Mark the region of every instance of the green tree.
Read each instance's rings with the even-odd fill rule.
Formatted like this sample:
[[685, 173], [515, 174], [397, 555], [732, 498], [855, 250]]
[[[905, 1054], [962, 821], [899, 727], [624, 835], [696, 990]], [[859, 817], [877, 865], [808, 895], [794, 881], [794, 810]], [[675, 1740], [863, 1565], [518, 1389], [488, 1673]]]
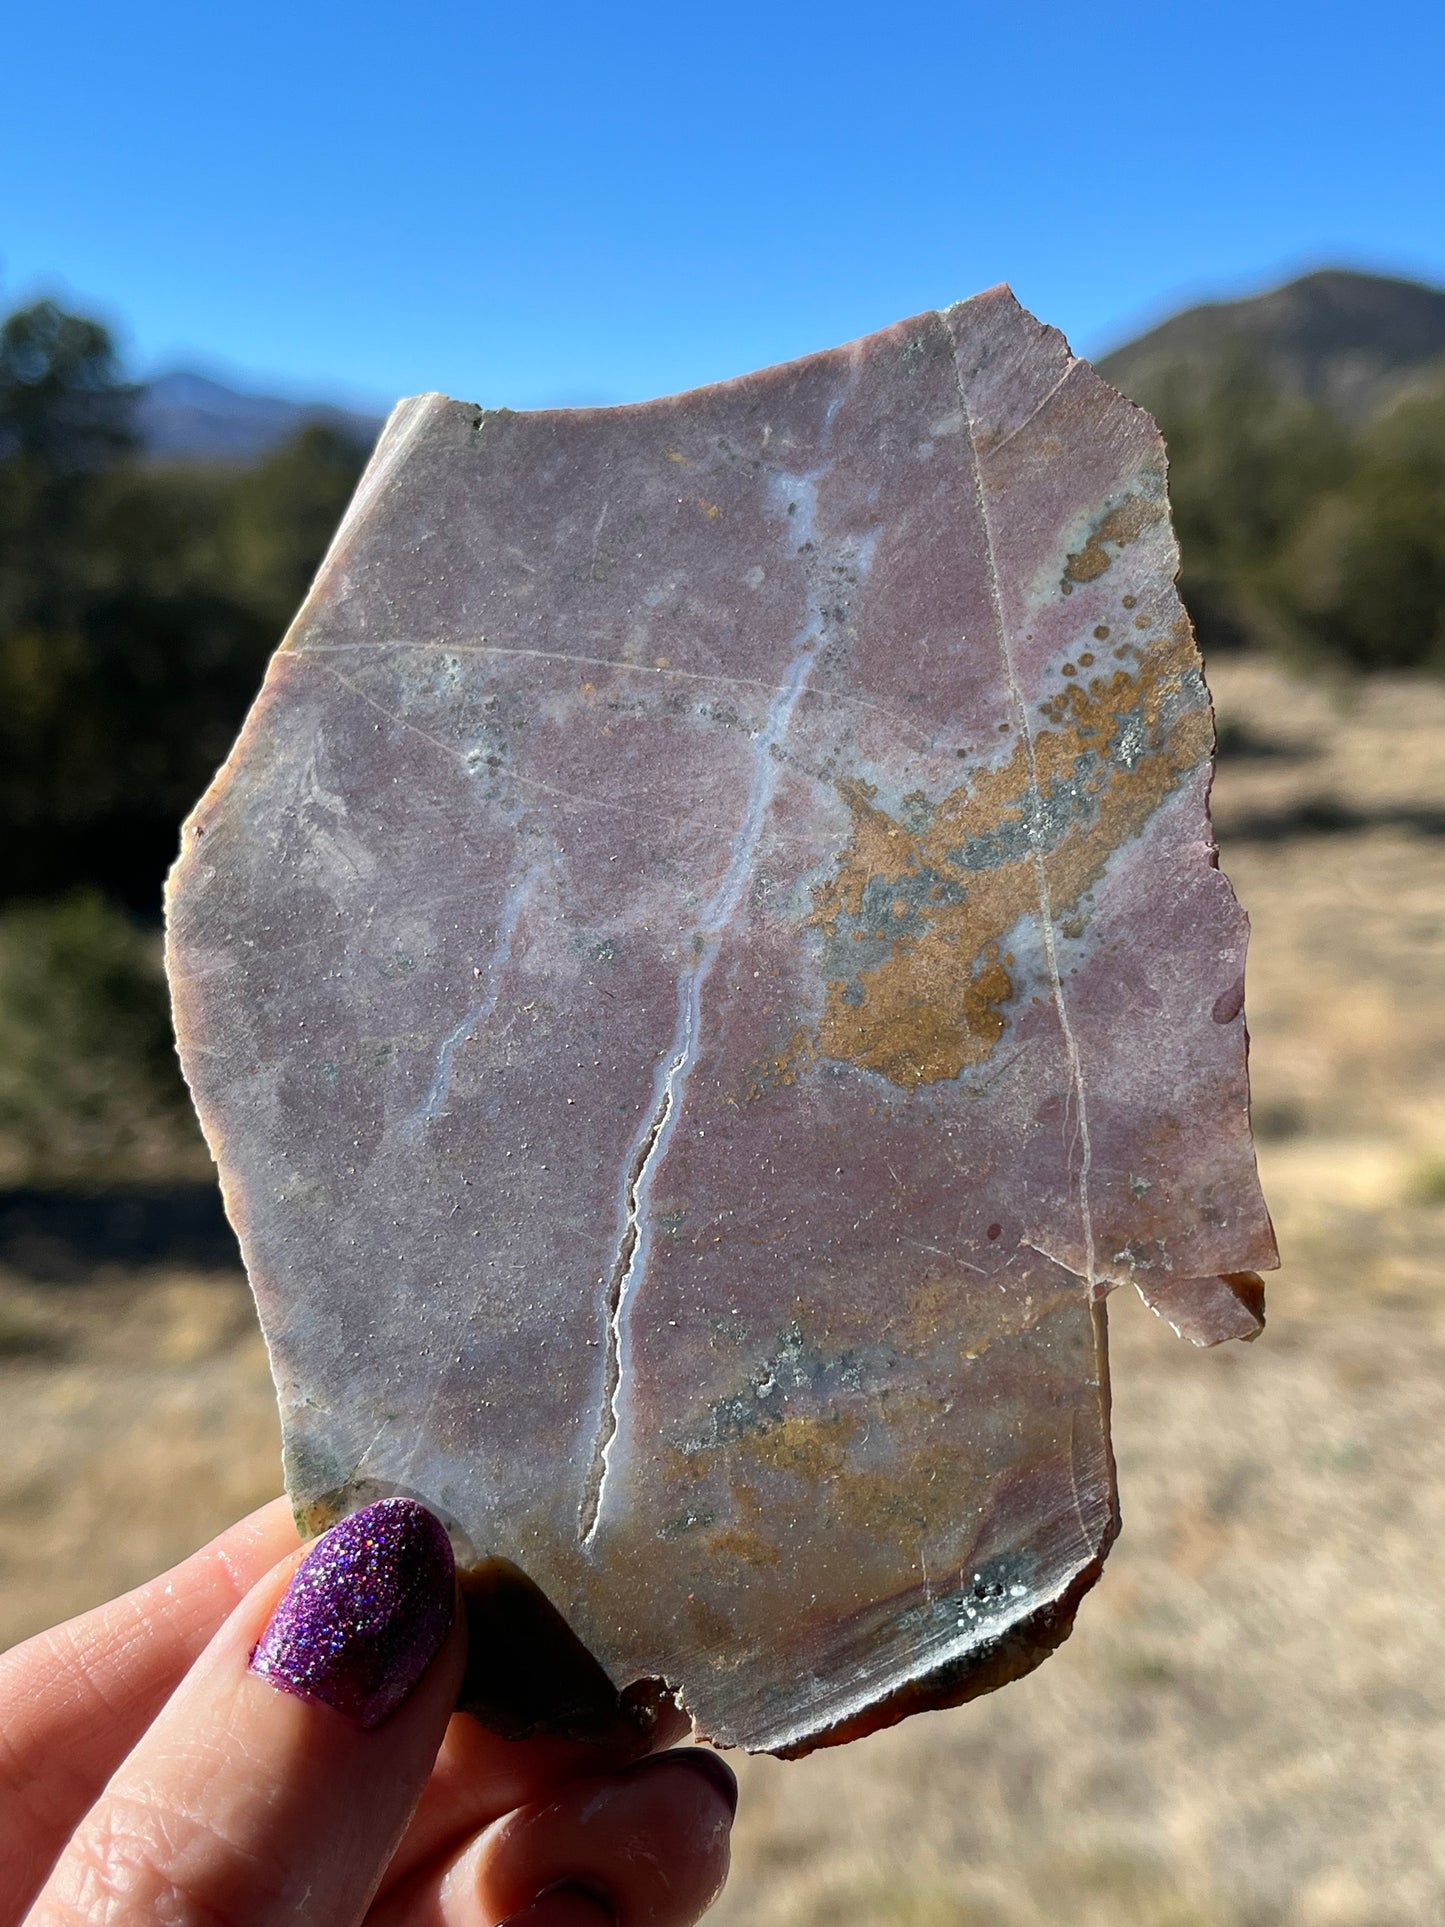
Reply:
[[45, 654], [45, 639], [53, 639], [61, 655], [70, 653], [97, 565], [97, 478], [130, 452], [133, 392], [120, 381], [112, 342], [100, 324], [64, 314], [52, 302], [41, 302], [11, 315], [0, 327], [0, 638], [21, 637], [26, 655]]
[[113, 340], [101, 323], [65, 313], [48, 299], [11, 314], [0, 326], [0, 460], [8, 464], [18, 458], [45, 476], [90, 472], [102, 468], [134, 447], [132, 415], [135, 390], [121, 381]]
[[1362, 434], [1351, 473], [1337, 486], [1322, 491], [1276, 562], [1279, 599], [1290, 611], [1297, 646], [1310, 653], [1324, 653], [1355, 669], [1427, 669], [1445, 673], [1445, 379], [1443, 375], [1433, 386], [1402, 401]]
[[1349, 432], [1327, 409], [1281, 394], [1255, 365], [1241, 357], [1229, 357], [1207, 385], [1167, 386], [1156, 410], [1169, 452], [1171, 501], [1182, 554], [1181, 588], [1206, 648], [1235, 647], [1278, 637], [1281, 623], [1275, 579], [1275, 559], [1322, 491], [1348, 476], [1353, 460]]
[[222, 759], [351, 493], [365, 453], [329, 427], [309, 427], [253, 470], [148, 465], [138, 458], [130, 425], [134, 393], [120, 378], [112, 343], [100, 325], [43, 303], [12, 316], [0, 331], [0, 896], [45, 895], [88, 882], [154, 915], [182, 819]]

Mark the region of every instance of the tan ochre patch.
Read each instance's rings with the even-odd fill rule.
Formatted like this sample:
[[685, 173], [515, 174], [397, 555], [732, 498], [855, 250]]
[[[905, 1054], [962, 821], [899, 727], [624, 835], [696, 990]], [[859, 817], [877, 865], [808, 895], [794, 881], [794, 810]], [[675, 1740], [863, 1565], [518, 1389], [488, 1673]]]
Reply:
[[[823, 1013], [817, 1025], [802, 1030], [759, 1072], [751, 1094], [792, 1082], [818, 1057], [855, 1064], [906, 1088], [948, 1079], [991, 1056], [1007, 1025], [1007, 1008], [1017, 993], [1014, 958], [1002, 946], [1019, 919], [1040, 910], [1040, 863], [1055, 918], [1074, 912], [1116, 848], [1138, 834], [1161, 803], [1209, 751], [1211, 723], [1187, 619], [1181, 618], [1172, 635], [1146, 645], [1135, 667], [1067, 681], [1044, 703], [1033, 739], [1033, 784], [1027, 744], [1020, 740], [1010, 760], [934, 802], [919, 791], [903, 799], [895, 815], [882, 808], [872, 786], [853, 778], [837, 784], [851, 814], [851, 834], [832, 878], [816, 888], [808, 925], [822, 937], [826, 971]], [[1067, 930], [1082, 932], [1082, 917], [1070, 915]]]
[[[997, 1344], [1011, 1341], [1029, 1333], [1078, 1297], [1078, 1282], [1069, 1276], [1054, 1287], [1042, 1287], [1023, 1296], [1001, 1293], [980, 1296], [976, 1283], [957, 1272], [933, 1272], [912, 1294], [908, 1318], [902, 1328], [907, 1343], [918, 1351], [934, 1348], [941, 1335], [957, 1339], [959, 1360], [972, 1361], [982, 1357]], [[966, 1302], [968, 1317], [961, 1315]]]
[[1066, 594], [1074, 583], [1085, 583], [1096, 579], [1107, 571], [1113, 560], [1105, 545], [1110, 543], [1122, 547], [1135, 540], [1150, 526], [1165, 519], [1163, 498], [1151, 500], [1136, 494], [1105, 515], [1088, 537], [1082, 549], [1067, 556], [1063, 585]]
[[[946, 1441], [912, 1454], [905, 1469], [873, 1472], [853, 1463], [850, 1455], [859, 1440], [860, 1422], [854, 1413], [835, 1412], [791, 1414], [753, 1433], [698, 1454], [694, 1473], [721, 1463], [736, 1518], [707, 1526], [709, 1555], [729, 1550], [755, 1566], [777, 1563], [758, 1542], [758, 1526], [770, 1502], [754, 1481], [765, 1481], [776, 1505], [775, 1475], [804, 1480], [816, 1489], [816, 1500], [829, 1532], [882, 1535], [940, 1529], [956, 1511], [960, 1495], [979, 1489], [986, 1479], [983, 1455], [974, 1447]], [[936, 1401], [912, 1399], [908, 1406], [942, 1406]], [[874, 1423], [890, 1424], [889, 1414], [879, 1409]]]

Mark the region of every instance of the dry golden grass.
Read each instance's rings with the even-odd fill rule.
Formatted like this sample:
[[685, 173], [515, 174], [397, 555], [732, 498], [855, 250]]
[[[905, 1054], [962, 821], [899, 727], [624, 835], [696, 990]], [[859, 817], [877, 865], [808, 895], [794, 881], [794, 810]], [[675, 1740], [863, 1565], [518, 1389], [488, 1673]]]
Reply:
[[[1445, 1398], [1445, 835], [1445, 688], [1382, 684], [1351, 698], [1303, 691], [1269, 670], [1244, 666], [1213, 678], [1240, 750], [1221, 776], [1217, 799], [1227, 866], [1255, 921], [1250, 993], [1262, 1170], [1285, 1252], [1266, 1336], [1254, 1347], [1195, 1353], [1123, 1293], [1113, 1303], [1116, 1423], [1125, 1533], [1069, 1644], [1036, 1674], [990, 1699], [797, 1764], [745, 1761], [733, 1883], [713, 1917], [723, 1927], [1342, 1927], [1445, 1923], [1445, 1484], [1439, 1465]], [[0, 1643], [146, 1575], [277, 1486], [276, 1437], [263, 1354], [238, 1280], [153, 1274], [42, 1288], [13, 1277], [0, 1283], [0, 1399], [8, 1448], [0, 1470]], [[1271, 742], [1305, 754], [1258, 755]]]

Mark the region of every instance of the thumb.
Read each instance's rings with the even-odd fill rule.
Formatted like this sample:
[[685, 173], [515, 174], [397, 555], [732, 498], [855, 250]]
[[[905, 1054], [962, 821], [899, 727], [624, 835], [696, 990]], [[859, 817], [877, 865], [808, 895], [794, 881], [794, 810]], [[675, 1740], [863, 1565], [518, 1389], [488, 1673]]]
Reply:
[[388, 1499], [349, 1516], [322, 1538], [299, 1566], [287, 1560], [256, 1586], [227, 1620], [74, 1835], [34, 1904], [31, 1927], [78, 1927], [103, 1918], [110, 1927], [226, 1921], [232, 1927], [300, 1917], [319, 1927], [352, 1927], [361, 1920], [427, 1781], [457, 1696], [465, 1636], [455, 1609], [455, 1569], [445, 1530], [428, 1510], [408, 1499]]

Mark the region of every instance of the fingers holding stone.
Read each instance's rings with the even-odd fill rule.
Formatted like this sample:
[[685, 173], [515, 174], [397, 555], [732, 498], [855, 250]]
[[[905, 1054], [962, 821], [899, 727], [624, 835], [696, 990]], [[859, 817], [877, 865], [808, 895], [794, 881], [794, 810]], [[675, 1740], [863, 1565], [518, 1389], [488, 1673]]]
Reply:
[[115, 1927], [161, 1919], [225, 1919], [242, 1927], [300, 1914], [327, 1927], [348, 1927], [361, 1920], [413, 1811], [446, 1728], [462, 1671], [466, 1635], [456, 1615], [452, 1553], [440, 1522], [410, 1500], [387, 1500], [353, 1515], [327, 1534], [298, 1567], [288, 1561], [266, 1577], [232, 1614], [76, 1831], [35, 1905], [34, 1927], [75, 1927], [103, 1915]]
[[499, 1817], [550, 1796], [565, 1782], [614, 1774], [686, 1736], [690, 1721], [661, 1689], [635, 1688], [622, 1695], [539, 1588], [515, 1567], [493, 1560], [479, 1571], [462, 1575], [461, 1594], [469, 1630], [467, 1667], [460, 1700], [470, 1711], [453, 1719], [420, 1806], [388, 1876], [387, 1890], [408, 1880], [416, 1870], [447, 1858]]
[[451, 1863], [429, 1893], [414, 1888], [412, 1905], [386, 1927], [480, 1927], [513, 1919], [529, 1927], [597, 1927], [598, 1913], [584, 1921], [585, 1907], [604, 1910], [622, 1927], [690, 1927], [715, 1899], [726, 1877], [737, 1789], [731, 1769], [709, 1748], [690, 1747], [649, 1757], [622, 1774], [577, 1780], [498, 1822]]
[[289, 1508], [279, 1499], [239, 1522], [178, 1566], [121, 1597], [27, 1641], [0, 1658], [0, 1927], [18, 1918], [70, 1834], [194, 1661], [250, 1588], [299, 1544]]
[[387, 1877], [388, 1889], [409, 1879], [420, 1868], [448, 1855], [508, 1812], [548, 1797], [561, 1785], [623, 1771], [648, 1754], [677, 1743], [688, 1733], [688, 1717], [667, 1705], [650, 1731], [634, 1726], [621, 1726], [609, 1742], [602, 1745], [556, 1738], [505, 1740], [464, 1714], [454, 1717], [416, 1814]]

